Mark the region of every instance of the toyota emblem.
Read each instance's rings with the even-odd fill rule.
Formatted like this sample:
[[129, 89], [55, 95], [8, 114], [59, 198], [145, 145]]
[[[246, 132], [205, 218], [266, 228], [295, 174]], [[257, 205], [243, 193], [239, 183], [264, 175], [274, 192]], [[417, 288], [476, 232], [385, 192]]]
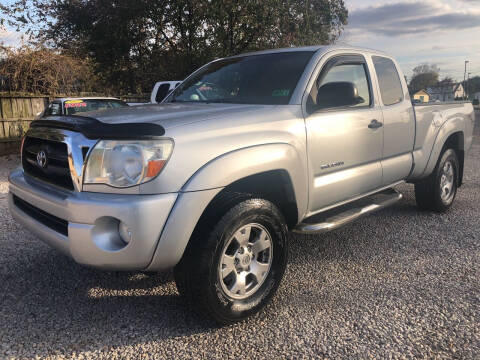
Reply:
[[37, 165], [42, 168], [45, 168], [47, 165], [47, 156], [45, 151], [43, 150], [42, 150], [37, 153], [36, 161], [37, 159]]

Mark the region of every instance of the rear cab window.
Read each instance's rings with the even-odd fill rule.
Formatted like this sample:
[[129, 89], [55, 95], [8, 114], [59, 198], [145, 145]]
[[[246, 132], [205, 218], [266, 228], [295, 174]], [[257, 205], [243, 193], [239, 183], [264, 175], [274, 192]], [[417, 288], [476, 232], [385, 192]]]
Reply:
[[379, 56], [372, 56], [372, 59], [377, 76], [382, 100], [383, 104], [386, 106], [394, 105], [403, 101], [404, 97], [402, 86], [398, 72], [394, 63], [391, 59]]

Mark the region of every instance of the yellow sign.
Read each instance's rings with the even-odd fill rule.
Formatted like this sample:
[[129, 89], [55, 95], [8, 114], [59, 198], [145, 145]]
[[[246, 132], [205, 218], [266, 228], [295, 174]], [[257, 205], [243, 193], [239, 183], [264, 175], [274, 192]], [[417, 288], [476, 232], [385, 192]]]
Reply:
[[85, 101], [78, 99], [80, 100], [69, 100], [65, 101], [65, 104], [68, 104], [81, 103]]

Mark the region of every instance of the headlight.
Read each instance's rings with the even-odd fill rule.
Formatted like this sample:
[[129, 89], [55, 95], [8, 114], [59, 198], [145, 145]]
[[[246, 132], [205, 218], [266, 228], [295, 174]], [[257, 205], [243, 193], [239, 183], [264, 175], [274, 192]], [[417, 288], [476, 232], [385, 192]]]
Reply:
[[159, 174], [167, 162], [173, 150], [173, 141], [166, 139], [165, 140], [139, 141], [117, 141], [103, 140], [98, 142], [92, 150], [87, 162], [84, 180], [84, 184], [106, 184], [115, 187], [128, 187], [141, 184], [153, 179]]

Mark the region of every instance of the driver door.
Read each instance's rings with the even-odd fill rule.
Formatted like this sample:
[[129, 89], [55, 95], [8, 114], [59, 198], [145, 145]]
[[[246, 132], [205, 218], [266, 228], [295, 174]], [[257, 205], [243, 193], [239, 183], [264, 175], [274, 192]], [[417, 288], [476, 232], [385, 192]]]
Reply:
[[382, 167], [383, 129], [381, 109], [375, 100], [370, 78], [368, 64], [362, 55], [335, 56], [324, 64], [310, 92], [306, 106], [307, 147], [309, 157], [310, 185], [310, 194], [309, 209], [311, 213], [321, 210], [340, 202], [346, 201], [381, 187], [382, 181]]

